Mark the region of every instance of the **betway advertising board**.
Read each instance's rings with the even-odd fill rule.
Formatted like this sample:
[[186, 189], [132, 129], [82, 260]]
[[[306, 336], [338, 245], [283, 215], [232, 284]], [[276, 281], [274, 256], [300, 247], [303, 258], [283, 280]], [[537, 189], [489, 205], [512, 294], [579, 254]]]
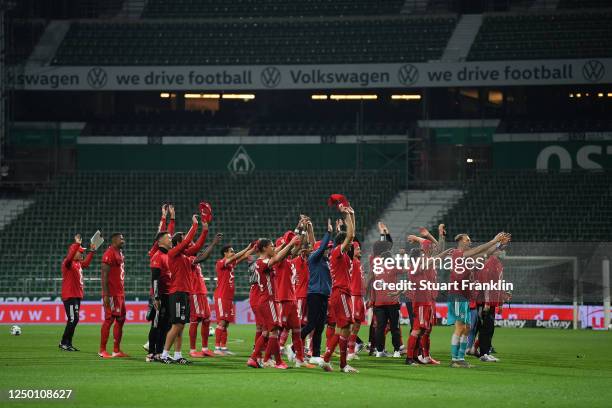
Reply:
[[[572, 305], [536, 305], [511, 304], [505, 305], [501, 313], [496, 316], [496, 326], [518, 328], [530, 327], [568, 329], [572, 328], [573, 310]], [[66, 320], [63, 304], [59, 300], [39, 301], [6, 301], [0, 302], [0, 324], [64, 324]], [[603, 306], [579, 306], [579, 313], [582, 328], [605, 329]], [[102, 324], [104, 312], [101, 302], [93, 301], [85, 301], [81, 303], [80, 318], [80, 324]], [[127, 301], [126, 306], [126, 323], [147, 323], [146, 318], [149, 303], [141, 301]], [[236, 324], [255, 324], [255, 318], [248, 300], [236, 301]], [[436, 307], [436, 314], [439, 322], [445, 325], [447, 314], [447, 305], [439, 302]], [[402, 304], [402, 317], [406, 323], [407, 309]], [[214, 304], [211, 302], [212, 321], [216, 321]]]
[[115, 91], [154, 90], [182, 90], [189, 91], [204, 90], [339, 89], [412, 88], [435, 87], [543, 85], [612, 83], [612, 59], [573, 59], [569, 60], [493, 61], [489, 62], [438, 62], [406, 64], [314, 65], [244, 66], [76, 66], [10, 67], [7, 71], [7, 84], [9, 88], [31, 90], [110, 90]]

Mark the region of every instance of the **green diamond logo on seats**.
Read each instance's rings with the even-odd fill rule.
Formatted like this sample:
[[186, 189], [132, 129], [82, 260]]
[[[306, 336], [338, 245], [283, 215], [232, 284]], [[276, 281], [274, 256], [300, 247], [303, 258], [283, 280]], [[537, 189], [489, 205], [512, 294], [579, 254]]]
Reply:
[[255, 169], [255, 165], [253, 161], [243, 146], [239, 146], [239, 147], [228, 164], [227, 167], [231, 174], [243, 175], [250, 174]]
[[94, 67], [89, 70], [87, 77], [87, 81], [90, 87], [96, 89], [100, 89], [106, 86], [108, 80], [108, 76], [106, 72], [103, 68], [99, 67]]
[[414, 84], [418, 81], [419, 77], [419, 72], [417, 67], [411, 64], [405, 64], [399, 68], [398, 73], [398, 80], [402, 85], [410, 86]]
[[600, 61], [596, 60], [588, 60], [584, 65], [582, 71], [585, 79], [591, 82], [598, 82], [604, 77], [605, 73], [605, 67]]
[[264, 86], [268, 88], [274, 88], [278, 86], [281, 80], [281, 73], [279, 69], [275, 67], [266, 67], [261, 74], [261, 81]]

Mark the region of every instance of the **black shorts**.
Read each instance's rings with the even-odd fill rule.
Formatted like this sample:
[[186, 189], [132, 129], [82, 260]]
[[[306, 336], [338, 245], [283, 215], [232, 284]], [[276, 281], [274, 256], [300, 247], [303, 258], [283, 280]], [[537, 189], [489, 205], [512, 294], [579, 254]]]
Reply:
[[169, 298], [170, 322], [173, 324], [185, 324], [190, 321], [190, 317], [189, 296], [187, 292], [177, 292], [170, 294]]

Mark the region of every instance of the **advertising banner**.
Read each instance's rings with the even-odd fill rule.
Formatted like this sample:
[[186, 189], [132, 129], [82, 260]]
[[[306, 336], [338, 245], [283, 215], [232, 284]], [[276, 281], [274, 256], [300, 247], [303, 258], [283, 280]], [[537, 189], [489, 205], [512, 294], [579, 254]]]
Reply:
[[406, 64], [312, 65], [246, 66], [44, 66], [12, 67], [7, 70], [7, 83], [9, 88], [32, 90], [102, 90], [126, 91], [147, 90], [211, 90], [334, 89], [417, 88], [432, 87], [496, 86], [580, 84], [612, 83], [612, 59], [596, 59], [544, 60], [468, 62], [438, 62]]
[[[502, 327], [513, 327], [517, 328], [530, 327], [555, 328], [568, 329], [572, 327], [573, 310], [571, 305], [559, 305], [512, 304], [504, 306], [502, 313], [496, 316], [496, 325]], [[63, 304], [57, 301], [38, 301], [34, 302], [0, 302], [0, 324], [64, 324], [66, 320]], [[604, 329], [603, 306], [579, 306], [579, 313], [582, 328]], [[93, 301], [83, 301], [81, 305], [79, 324], [101, 324], [103, 320], [103, 308], [101, 302]], [[127, 313], [126, 318], [127, 323], [147, 323], [146, 318], [149, 303], [141, 301], [127, 301], [126, 306]], [[255, 324], [255, 319], [248, 300], [236, 301], [236, 324]], [[438, 303], [436, 307], [436, 314], [439, 322], [445, 325], [447, 314], [447, 303]], [[406, 307], [402, 305], [402, 316], [404, 323], [408, 323], [408, 315]], [[211, 320], [216, 321], [214, 303], [209, 299], [212, 314]]]

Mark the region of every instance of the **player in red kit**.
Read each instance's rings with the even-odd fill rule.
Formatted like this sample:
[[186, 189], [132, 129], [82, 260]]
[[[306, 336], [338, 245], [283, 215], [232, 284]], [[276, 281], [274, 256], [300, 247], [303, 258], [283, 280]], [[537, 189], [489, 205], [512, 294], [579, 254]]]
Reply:
[[62, 351], [79, 351], [72, 343], [72, 339], [79, 320], [80, 303], [83, 297], [83, 280], [82, 269], [87, 269], [91, 262], [95, 253], [95, 246], [91, 243], [90, 251], [84, 259], [83, 254], [86, 249], [81, 247], [82, 239], [78, 233], [74, 238], [74, 243], [70, 245], [67, 256], [63, 260], [61, 268], [62, 272], [62, 290], [61, 295], [65, 310], [67, 319], [66, 326], [59, 347]]
[[[283, 329], [279, 345], [282, 348], [290, 332], [295, 352], [295, 367], [315, 368], [315, 366], [304, 362], [304, 349], [301, 337], [301, 323], [298, 313], [297, 299], [295, 292], [295, 282], [297, 272], [289, 256], [274, 265], [274, 277], [277, 289], [276, 298], [279, 308], [280, 317]], [[299, 235], [295, 236], [300, 239], [293, 249], [297, 253], [301, 247], [302, 241], [307, 236], [302, 235], [303, 227], [303, 223], [301, 220], [296, 230]], [[280, 243], [281, 250], [286, 244], [286, 240], [293, 236], [293, 233], [287, 232], [280, 240], [277, 244], [277, 251]], [[290, 361], [294, 356], [293, 351], [289, 353]]]
[[[282, 361], [280, 349], [278, 341], [279, 331], [282, 326], [278, 307], [275, 301], [274, 285], [272, 281], [274, 272], [274, 265], [285, 259], [293, 247], [299, 244], [300, 238], [296, 236], [283, 248], [276, 253], [273, 243], [268, 239], [259, 239], [257, 245], [257, 249], [260, 256], [255, 262], [254, 271], [254, 279], [256, 279], [257, 285], [256, 293], [257, 313], [263, 326], [263, 330], [255, 345], [254, 350], [246, 365], [254, 368], [269, 367], [273, 367], [279, 369], [287, 369], [287, 365]], [[258, 361], [265, 346], [265, 353], [263, 365], [259, 365]], [[274, 354], [275, 361], [269, 360]]]
[[[150, 340], [142, 346], [148, 352], [147, 361], [152, 361], [154, 356], [161, 353], [161, 348], [158, 353], [154, 351], [155, 345], [151, 343], [151, 339], [157, 339], [159, 335], [158, 331], [160, 330], [159, 319], [159, 310], [155, 307], [154, 290], [153, 286], [150, 287], [150, 297], [149, 312], [147, 315], [147, 320], [151, 322], [151, 325], [148, 338]], [[167, 232], [171, 237], [174, 233], [175, 227], [175, 215], [174, 206], [167, 204], [163, 204], [161, 208], [161, 218], [158, 226], [157, 235], [161, 232]], [[159, 250], [158, 241], [156, 238], [148, 254], [150, 262], [155, 256]], [[167, 218], [168, 212], [170, 215], [170, 222], [167, 224]]]
[[329, 258], [332, 287], [329, 303], [328, 313], [339, 330], [331, 338], [321, 364], [322, 368], [326, 371], [332, 371], [330, 360], [336, 347], [339, 343], [340, 353], [340, 368], [343, 373], [358, 373], [356, 369], [347, 364], [348, 340], [351, 330], [351, 325], [353, 321], [350, 291], [350, 273], [351, 261], [348, 254], [354, 238], [355, 226], [355, 215], [352, 207], [339, 207], [344, 215], [344, 222], [346, 226], [346, 232], [341, 232], [336, 235], [334, 248], [331, 252]]
[[[477, 319], [480, 362], [497, 362], [500, 360], [491, 354], [496, 308], [502, 305], [506, 297], [505, 292], [497, 290], [478, 290], [474, 297], [477, 305]], [[503, 265], [500, 259], [505, 257], [505, 248], [510, 240], [510, 235], [501, 241], [501, 246], [490, 248], [486, 253], [487, 259], [481, 269], [476, 271], [474, 280], [481, 283], [493, 283], [503, 280]]]
[[[258, 310], [259, 300], [259, 293], [257, 273], [257, 261], [249, 263], [249, 282], [250, 286], [249, 295], [249, 302], [255, 321], [256, 329], [254, 341], [254, 349], [259, 339], [265, 331], [264, 328], [264, 324], [261, 318]], [[253, 359], [253, 366], [250, 359], [247, 364], [255, 368], [263, 368], [263, 362], [260, 358], [260, 353], [255, 361]], [[257, 249], [258, 241], [254, 241], [255, 248]], [[263, 341], [267, 342], [267, 334]], [[264, 348], [268, 344], [264, 343]]]
[[156, 236], [156, 250], [150, 261], [151, 275], [151, 284], [152, 292], [151, 296], [155, 313], [151, 322], [151, 327], [149, 333], [149, 341], [148, 354], [145, 361], [149, 362], [154, 361], [161, 361], [161, 357], [166, 336], [170, 327], [169, 310], [169, 291], [171, 280], [171, 275], [168, 263], [168, 252], [172, 247], [172, 239], [170, 233], [166, 231], [160, 231]]
[[491, 241], [471, 249], [471, 238], [466, 234], [459, 234], [454, 238], [458, 246], [450, 252], [453, 262], [453, 268], [450, 275], [450, 283], [457, 286], [449, 290], [448, 309], [448, 317], [447, 324], [455, 326], [453, 334], [451, 338], [451, 368], [469, 368], [472, 366], [465, 361], [465, 356], [471, 319], [469, 305], [471, 294], [469, 290], [463, 287], [463, 282], [469, 283], [472, 270], [466, 267], [465, 258], [475, 258], [484, 253], [489, 249], [497, 244], [509, 239], [509, 235], [503, 232], [499, 232]]
[[237, 265], [248, 258], [255, 250], [254, 246], [250, 245], [236, 253], [231, 245], [224, 245], [221, 250], [221, 257], [216, 263], [217, 286], [214, 292], [214, 301], [217, 320], [217, 326], [215, 330], [215, 349], [214, 354], [223, 356], [235, 354], [227, 349], [228, 324], [235, 322], [235, 307], [233, 302], [235, 291], [235, 281], [234, 270]]
[[[104, 310], [104, 320], [101, 330], [101, 336], [100, 349], [98, 355], [103, 358], [120, 357], [129, 357], [120, 348], [123, 327], [126, 315], [124, 289], [125, 270], [124, 267], [124, 257], [122, 250], [125, 242], [122, 233], [113, 233], [111, 236], [111, 244], [105, 252], [102, 259], [102, 291]], [[111, 327], [114, 322], [113, 334], [114, 342], [112, 355], [106, 351], [106, 347]]]
[[[185, 324], [190, 320], [189, 299], [189, 294], [193, 292], [191, 287], [192, 261], [190, 257], [194, 255], [200, 250], [204, 243], [208, 229], [208, 224], [202, 220], [202, 234], [195, 245], [190, 245], [196, 233], [198, 225], [197, 216], [193, 215], [191, 228], [185, 236], [180, 231], [172, 237], [172, 249], [168, 251], [168, 264], [171, 275], [171, 280], [169, 294], [169, 316], [172, 327], [167, 333], [161, 361], [167, 364], [173, 363], [184, 364], [191, 364], [188, 360], [182, 357], [181, 349], [182, 345], [182, 334]], [[170, 358], [169, 350], [175, 344], [174, 358]]]
[[351, 277], [350, 288], [352, 304], [353, 320], [354, 321], [348, 343], [348, 353], [347, 360], [359, 359], [355, 351], [358, 334], [362, 324], [365, 319], [365, 304], [364, 300], [365, 290], [365, 278], [361, 262], [361, 248], [359, 243], [355, 241], [352, 243], [353, 247], [353, 254], [351, 272]]
[[[307, 299], [309, 279], [308, 258], [311, 252], [311, 247], [308, 243], [304, 243], [300, 249], [297, 256], [291, 259], [291, 266], [295, 276], [295, 282], [294, 286], [295, 290], [297, 312], [301, 327], [305, 326], [307, 323]], [[304, 347], [305, 349], [309, 347]]]
[[[194, 291], [190, 297], [190, 325], [189, 329], [190, 343], [190, 356], [198, 358], [205, 357], [213, 357], [215, 354], [208, 349], [208, 342], [211, 313], [207, 298], [208, 292], [200, 264], [208, 259], [216, 245], [221, 241], [223, 234], [217, 233], [211, 244], [206, 248], [204, 252], [196, 257], [192, 257], [192, 287]], [[202, 347], [200, 352], [196, 351], [197, 327], [199, 322], [201, 322], [201, 329]]]

